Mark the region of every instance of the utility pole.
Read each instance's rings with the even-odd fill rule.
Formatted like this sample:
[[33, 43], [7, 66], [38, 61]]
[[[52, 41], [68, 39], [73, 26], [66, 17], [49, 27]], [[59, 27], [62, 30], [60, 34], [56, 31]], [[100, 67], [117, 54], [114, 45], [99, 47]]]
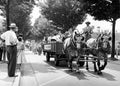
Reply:
[[9, 28], [10, 22], [8, 21], [10, 21], [9, 18], [9, 10], [10, 0], [5, 0], [7, 1], [6, 4], [6, 20], [7, 26], [7, 30], [9, 30]]

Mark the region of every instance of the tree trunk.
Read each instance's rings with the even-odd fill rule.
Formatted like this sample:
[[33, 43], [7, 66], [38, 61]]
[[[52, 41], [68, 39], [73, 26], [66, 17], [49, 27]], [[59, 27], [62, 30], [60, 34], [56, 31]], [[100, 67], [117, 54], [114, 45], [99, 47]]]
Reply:
[[6, 9], [6, 18], [7, 26], [7, 30], [9, 30], [9, 23], [10, 25], [9, 18], [9, 10], [10, 0], [7, 0]]
[[112, 30], [112, 48], [111, 59], [113, 59], [114, 61], [115, 57], [114, 58], [115, 54], [115, 30], [116, 18], [113, 18], [113, 22], [111, 23], [113, 23]]

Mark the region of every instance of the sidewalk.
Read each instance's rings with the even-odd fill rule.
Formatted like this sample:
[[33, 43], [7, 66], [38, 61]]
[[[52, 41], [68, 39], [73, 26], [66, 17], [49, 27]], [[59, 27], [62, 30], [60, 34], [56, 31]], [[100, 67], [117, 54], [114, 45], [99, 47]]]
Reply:
[[8, 77], [7, 70], [7, 63], [0, 62], [0, 86], [19, 86], [19, 82], [21, 75], [20, 71], [18, 70], [16, 70], [16, 75], [19, 75], [16, 77]]
[[[119, 60], [112, 61], [114, 60], [108, 59], [108, 61], [111, 63], [120, 65], [120, 56], [119, 54], [118, 58], [115, 57], [117, 56], [114, 57], [117, 59], [118, 59]], [[108, 55], [108, 58], [110, 58], [111, 55]]]
[[[16, 71], [16, 75], [18, 75], [18, 77], [8, 77], [7, 72], [7, 63], [0, 62], [0, 86], [19, 86], [20, 83], [19, 83], [21, 75], [20, 71], [18, 70]], [[111, 60], [108, 62], [115, 64], [120, 64], [120, 56], [119, 56], [117, 61], [113, 61]], [[25, 52], [26, 56], [27, 55], [33, 52], [30, 52], [32, 51], [27, 50]]]

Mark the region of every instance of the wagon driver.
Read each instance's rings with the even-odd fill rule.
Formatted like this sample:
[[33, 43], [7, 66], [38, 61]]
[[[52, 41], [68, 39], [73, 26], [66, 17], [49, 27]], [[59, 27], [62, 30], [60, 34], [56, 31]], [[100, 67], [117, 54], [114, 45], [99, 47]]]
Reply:
[[91, 35], [93, 32], [94, 27], [89, 25], [92, 24], [88, 21], [86, 22], [86, 26], [87, 27], [83, 28], [84, 33], [86, 34], [85, 38], [86, 40], [84, 41], [87, 41], [90, 37], [91, 39]]

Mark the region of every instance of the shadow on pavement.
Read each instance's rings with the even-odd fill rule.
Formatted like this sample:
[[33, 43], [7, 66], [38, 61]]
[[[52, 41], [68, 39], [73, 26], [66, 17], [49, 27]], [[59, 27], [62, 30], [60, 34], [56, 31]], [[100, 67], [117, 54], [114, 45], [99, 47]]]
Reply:
[[[81, 69], [84, 69], [85, 67], [80, 68], [80, 69], [80, 73], [76, 73], [74, 70], [73, 73], [67, 68], [67, 63], [63, 61], [64, 62], [61, 61], [59, 66], [55, 66], [54, 61], [49, 61], [51, 62], [45, 62], [52, 66], [56, 68], [58, 70], [59, 70], [63, 69], [65, 73], [66, 72], [68, 74], [69, 74], [76, 77], [80, 80], [83, 79], [88, 80], [87, 77], [89, 76], [85, 75], [84, 71], [81, 71]], [[104, 72], [103, 73], [102, 75], [99, 75], [93, 71], [86, 71], [90, 73], [92, 77], [99, 78], [104, 78], [110, 81], [116, 81], [115, 76], [112, 75], [108, 73]]]
[[104, 72], [102, 72], [102, 75], [99, 75], [93, 71], [88, 71], [88, 72], [97, 76], [97, 78], [104, 78], [110, 81], [116, 81], [115, 77], [112, 75], [108, 73]]
[[59, 65], [57, 66], [56, 67], [54, 61], [52, 61], [48, 62], [44, 61], [45, 62], [51, 66], [52, 66], [58, 69], [63, 69], [67, 68], [67, 62], [63, 61], [60, 61]]
[[[61, 61], [59, 66], [55, 66], [54, 61], [47, 62], [45, 61], [47, 63], [52, 66], [56, 68], [56, 70], [60, 70], [72, 76], [76, 77], [80, 80], [88, 80], [86, 77], [88, 76], [84, 75], [86, 74], [81, 71], [79, 72], [81, 73], [76, 73], [74, 70], [72, 71], [68, 69], [67, 64], [65, 61]], [[84, 69], [84, 67], [79, 68], [82, 69]]]
[[80, 80], [90, 80], [88, 79], [87, 79], [87, 75], [84, 75], [86, 74], [81, 71], [77, 73], [76, 71], [72, 71], [72, 72], [69, 70], [65, 70], [65, 72], [72, 76], [76, 77]]

